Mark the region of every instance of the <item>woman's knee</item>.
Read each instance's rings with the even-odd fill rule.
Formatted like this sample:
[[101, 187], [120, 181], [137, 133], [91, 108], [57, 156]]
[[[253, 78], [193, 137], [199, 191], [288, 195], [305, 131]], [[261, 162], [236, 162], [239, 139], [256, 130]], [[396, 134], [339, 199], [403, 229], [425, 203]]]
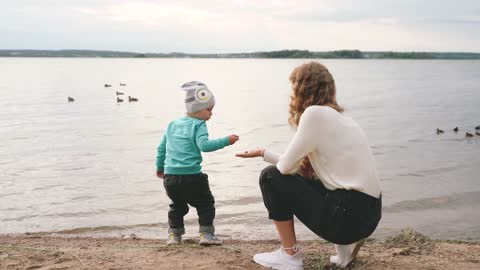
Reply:
[[261, 190], [265, 192], [266, 191], [277, 190], [280, 188], [277, 186], [282, 185], [283, 180], [281, 182], [282, 175], [279, 171], [274, 165], [270, 165], [261, 171], [259, 182]]
[[276, 175], [281, 174], [275, 165], [270, 165], [266, 167], [262, 170], [262, 171], [260, 175], [260, 179], [269, 178], [269, 177], [271, 178], [275, 176]]
[[277, 166], [271, 165], [270, 165], [263, 169], [260, 175], [260, 185], [267, 183], [265, 182], [270, 182], [270, 180], [276, 178], [276, 174], [277, 175], [280, 173], [276, 167]]

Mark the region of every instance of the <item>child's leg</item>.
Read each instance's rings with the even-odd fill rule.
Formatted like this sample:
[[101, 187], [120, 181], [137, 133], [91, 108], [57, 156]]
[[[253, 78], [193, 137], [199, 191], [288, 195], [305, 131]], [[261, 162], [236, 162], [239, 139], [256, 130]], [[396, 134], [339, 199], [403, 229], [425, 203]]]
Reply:
[[196, 183], [196, 187], [189, 203], [197, 209], [197, 213], [199, 217], [199, 226], [200, 224], [199, 233], [200, 231], [199, 245], [207, 246], [212, 245], [222, 245], [223, 241], [217, 238], [214, 233], [215, 229], [213, 225], [213, 221], [215, 217], [215, 209], [214, 205], [215, 201], [213, 196], [210, 190], [208, 182], [208, 177], [205, 173], [199, 176]]
[[169, 228], [169, 232], [172, 233], [181, 235], [185, 234], [184, 221], [184, 216], [188, 213], [189, 209], [187, 203], [183, 202], [179, 202], [171, 201], [173, 202], [169, 205], [170, 207], [168, 214]]
[[168, 214], [169, 224], [169, 232], [181, 235], [185, 234], [184, 221], [184, 217], [189, 211], [188, 205], [184, 197], [184, 184], [181, 176], [170, 175], [166, 175], [164, 179], [164, 186], [168, 196], [172, 200]]
[[213, 233], [214, 231], [213, 221], [215, 217], [215, 209], [214, 205], [215, 201], [209, 187], [208, 176], [205, 174], [200, 175], [197, 184], [199, 185], [195, 185], [195, 189], [190, 199], [189, 204], [196, 208], [199, 219], [198, 218], [200, 227], [199, 232], [202, 233], [206, 232]]

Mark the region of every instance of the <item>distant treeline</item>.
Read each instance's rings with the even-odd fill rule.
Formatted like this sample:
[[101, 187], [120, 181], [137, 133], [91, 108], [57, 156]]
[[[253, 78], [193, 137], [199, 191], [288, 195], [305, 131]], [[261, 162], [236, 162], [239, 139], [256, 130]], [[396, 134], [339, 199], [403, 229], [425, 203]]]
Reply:
[[215, 54], [198, 54], [176, 53], [145, 53], [87, 50], [0, 50], [0, 57], [88, 57], [111, 58], [281, 58], [324, 58], [347, 59], [480, 59], [480, 53], [448, 52], [394, 52], [390, 51], [368, 52], [364, 52], [357, 50], [341, 50], [322, 52], [314, 52], [306, 50], [286, 50], [263, 52], [241, 53]]

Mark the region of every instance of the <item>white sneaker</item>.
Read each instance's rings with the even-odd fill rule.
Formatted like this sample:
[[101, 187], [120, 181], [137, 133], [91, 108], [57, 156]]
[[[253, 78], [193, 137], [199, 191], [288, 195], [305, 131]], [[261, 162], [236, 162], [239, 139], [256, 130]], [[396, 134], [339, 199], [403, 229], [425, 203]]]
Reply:
[[256, 254], [253, 258], [255, 262], [263, 266], [268, 267], [279, 270], [303, 270], [303, 256], [301, 252], [297, 250], [297, 253], [293, 255], [289, 255], [288, 253], [284, 252], [282, 248], [272, 252]]
[[365, 243], [365, 239], [363, 239], [355, 243], [348, 245], [335, 245], [336, 250], [338, 254], [334, 256], [330, 256], [330, 262], [337, 265], [341, 267], [345, 267], [347, 266], [354, 260], [363, 244]]

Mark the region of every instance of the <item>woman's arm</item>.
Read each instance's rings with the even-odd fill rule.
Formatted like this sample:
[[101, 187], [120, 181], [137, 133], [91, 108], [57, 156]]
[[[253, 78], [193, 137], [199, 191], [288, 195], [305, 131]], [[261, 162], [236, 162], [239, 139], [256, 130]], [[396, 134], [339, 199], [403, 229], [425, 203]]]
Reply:
[[265, 161], [276, 165], [279, 170], [282, 174], [291, 174], [297, 171], [304, 157], [315, 149], [324, 134], [320, 128], [323, 121], [323, 113], [320, 108], [308, 107], [302, 115], [297, 130], [294, 137], [290, 142], [285, 152], [281, 155], [262, 148], [255, 149], [236, 154], [237, 157], [248, 158], [259, 157], [263, 157]]
[[236, 154], [237, 157], [247, 158], [262, 157], [264, 158], [264, 161], [275, 165], [278, 161], [279, 155], [266, 149], [261, 148], [257, 148], [257, 149], [250, 150], [240, 153]]
[[294, 173], [298, 170], [303, 159], [306, 156], [315, 149], [322, 135], [320, 127], [321, 123], [321, 111], [317, 108], [310, 107], [305, 110], [300, 119], [297, 131], [287, 147], [286, 151], [280, 156], [276, 165], [279, 171], [283, 174], [290, 174]]

